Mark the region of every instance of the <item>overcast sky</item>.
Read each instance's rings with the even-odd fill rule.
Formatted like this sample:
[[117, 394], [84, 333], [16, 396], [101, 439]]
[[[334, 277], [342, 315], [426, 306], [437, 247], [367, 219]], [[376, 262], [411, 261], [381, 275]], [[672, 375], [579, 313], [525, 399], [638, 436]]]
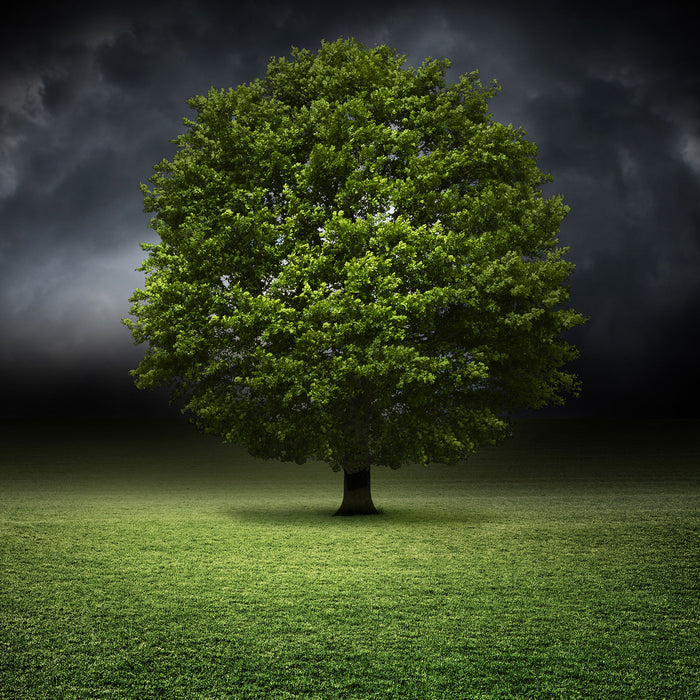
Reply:
[[571, 280], [572, 305], [591, 318], [588, 324], [570, 335], [582, 353], [576, 367], [584, 382], [584, 396], [568, 405], [567, 413], [605, 414], [698, 415], [700, 291], [700, 82], [696, 12], [667, 2], [648, 9], [555, 3], [364, 2], [311, 4], [258, 0], [224, 3], [193, 2], [93, 4], [77, 10], [66, 4], [5, 21], [0, 29], [0, 361], [4, 414], [149, 414], [165, 400], [133, 389], [127, 373], [142, 356], [119, 319], [128, 313], [128, 298], [143, 279], [134, 269], [144, 257], [138, 242], [154, 240], [137, 185], [149, 178], [153, 164], [174, 153], [170, 140], [183, 131], [182, 117], [191, 115], [184, 100], [211, 87], [228, 88], [261, 76], [271, 55], [288, 55], [292, 45], [316, 50], [323, 39], [353, 36], [368, 46], [389, 44], [416, 66], [427, 56], [452, 60], [451, 78], [478, 68], [484, 83], [497, 78], [503, 90], [490, 104], [496, 120], [522, 126], [539, 147], [539, 167], [555, 177], [547, 192], [562, 192], [571, 209], [560, 234], [578, 268]]

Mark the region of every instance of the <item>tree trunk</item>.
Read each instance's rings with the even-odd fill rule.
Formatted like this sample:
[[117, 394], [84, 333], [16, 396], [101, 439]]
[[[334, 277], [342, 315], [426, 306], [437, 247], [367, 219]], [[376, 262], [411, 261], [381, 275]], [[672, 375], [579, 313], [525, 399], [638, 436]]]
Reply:
[[342, 504], [335, 514], [336, 516], [359, 515], [374, 515], [378, 513], [373, 503], [371, 495], [370, 469], [368, 468], [361, 471], [350, 473], [344, 470], [344, 494]]

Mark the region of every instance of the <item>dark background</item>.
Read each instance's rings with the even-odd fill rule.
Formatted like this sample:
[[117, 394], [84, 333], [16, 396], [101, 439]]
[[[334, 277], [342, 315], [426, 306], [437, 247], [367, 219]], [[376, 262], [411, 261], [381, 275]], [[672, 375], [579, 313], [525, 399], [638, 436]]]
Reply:
[[128, 314], [128, 298], [143, 277], [134, 271], [144, 256], [137, 243], [154, 240], [137, 186], [149, 178], [153, 164], [174, 153], [170, 140], [183, 131], [181, 118], [191, 115], [184, 101], [213, 87], [228, 88], [261, 76], [271, 55], [288, 55], [292, 44], [316, 51], [323, 39], [353, 36], [367, 45], [389, 44], [416, 66], [427, 56], [452, 60], [451, 78], [478, 68], [485, 84], [496, 78], [504, 89], [490, 104], [496, 120], [522, 126], [539, 147], [539, 166], [555, 178], [547, 193], [561, 192], [572, 209], [560, 232], [578, 269], [571, 280], [572, 305], [591, 319], [569, 336], [582, 352], [574, 367], [584, 381], [583, 397], [545, 415], [698, 417], [700, 288], [700, 83], [698, 68], [697, 11], [668, 3], [647, 6], [556, 3], [409, 2], [299, 3], [260, 0], [255, 2], [96, 3], [86, 8], [63, 3], [40, 10], [14, 10], [0, 28], [0, 374], [4, 417], [133, 417], [171, 415], [165, 396], [137, 391], [127, 373], [142, 356], [119, 319]]

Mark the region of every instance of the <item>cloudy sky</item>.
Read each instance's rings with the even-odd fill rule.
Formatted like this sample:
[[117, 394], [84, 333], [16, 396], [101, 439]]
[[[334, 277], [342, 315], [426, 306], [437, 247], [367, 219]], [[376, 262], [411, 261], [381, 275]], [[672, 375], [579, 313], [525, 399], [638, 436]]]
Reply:
[[227, 88], [261, 76], [271, 55], [287, 55], [292, 45], [316, 50], [321, 41], [351, 35], [369, 46], [389, 44], [416, 66], [427, 56], [452, 60], [451, 78], [478, 68], [485, 83], [497, 78], [503, 90], [490, 104], [496, 120], [522, 126], [539, 147], [539, 167], [555, 176], [549, 192], [562, 192], [572, 210], [560, 233], [578, 267], [571, 281], [572, 303], [591, 320], [570, 336], [582, 351], [576, 369], [584, 381], [584, 396], [567, 406], [566, 413], [605, 414], [698, 415], [700, 315], [700, 82], [696, 13], [667, 2], [646, 10], [616, 4], [613, 11], [587, 3], [570, 3], [384, 2], [380, 0], [319, 4], [258, 0], [251, 2], [92, 3], [86, 8], [65, 3], [4, 22], [0, 28], [0, 371], [4, 415], [124, 414], [147, 415], [163, 406], [164, 398], [135, 390], [127, 373], [142, 355], [119, 320], [128, 313], [130, 293], [141, 284], [139, 242], [153, 240], [137, 185], [149, 178], [153, 164], [174, 152], [170, 140], [182, 131], [182, 117], [190, 115], [185, 100], [212, 87]]

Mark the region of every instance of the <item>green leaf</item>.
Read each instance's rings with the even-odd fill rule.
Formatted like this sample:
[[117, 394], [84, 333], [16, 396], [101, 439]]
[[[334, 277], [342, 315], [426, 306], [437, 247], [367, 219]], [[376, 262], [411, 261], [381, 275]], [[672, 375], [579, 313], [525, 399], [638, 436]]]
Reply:
[[476, 71], [447, 84], [448, 61], [427, 60], [417, 69], [404, 67], [405, 59], [385, 45], [369, 49], [353, 39], [322, 43], [317, 53], [294, 49], [289, 58], [271, 59], [264, 78], [227, 90], [212, 90], [187, 102], [197, 117], [185, 120], [173, 161], [162, 160], [141, 192], [161, 243], [143, 246], [145, 284], [132, 295], [132, 319], [123, 320], [136, 341], [149, 346], [134, 375], [138, 387], [166, 386], [203, 429], [248, 446], [254, 454], [297, 461], [313, 457], [335, 466], [462, 460], [479, 445], [496, 443], [507, 434], [507, 416], [517, 408], [559, 403], [579, 389], [576, 378], [562, 369], [577, 353], [560, 335], [585, 320], [566, 304], [567, 280], [573, 268], [557, 244], [559, 226], [568, 212], [560, 197], [544, 198], [540, 186], [550, 179], [536, 167], [536, 148], [519, 129], [493, 121], [487, 105], [499, 87], [482, 85]]

